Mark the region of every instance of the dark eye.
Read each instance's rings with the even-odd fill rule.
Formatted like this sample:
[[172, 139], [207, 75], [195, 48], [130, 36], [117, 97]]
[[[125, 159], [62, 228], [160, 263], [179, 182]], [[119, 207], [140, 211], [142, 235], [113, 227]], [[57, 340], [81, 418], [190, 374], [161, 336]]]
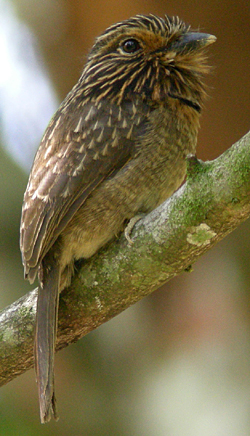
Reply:
[[130, 54], [132, 54], [138, 51], [141, 47], [139, 42], [135, 39], [133, 39], [132, 38], [124, 41], [121, 46], [124, 52]]

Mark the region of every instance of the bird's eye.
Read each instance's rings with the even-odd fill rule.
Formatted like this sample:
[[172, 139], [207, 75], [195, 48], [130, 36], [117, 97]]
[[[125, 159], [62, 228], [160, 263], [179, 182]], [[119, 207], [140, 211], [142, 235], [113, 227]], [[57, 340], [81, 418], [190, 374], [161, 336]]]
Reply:
[[132, 38], [124, 41], [121, 46], [123, 51], [128, 54], [132, 54], [138, 51], [141, 47], [140, 43], [135, 39], [133, 39]]

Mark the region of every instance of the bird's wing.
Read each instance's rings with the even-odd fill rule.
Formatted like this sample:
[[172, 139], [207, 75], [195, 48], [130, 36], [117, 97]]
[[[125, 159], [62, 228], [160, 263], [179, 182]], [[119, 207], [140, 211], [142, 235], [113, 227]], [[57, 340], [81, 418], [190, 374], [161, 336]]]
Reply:
[[35, 277], [39, 266], [43, 258], [70, 220], [92, 191], [106, 178], [126, 164], [136, 152], [136, 140], [144, 128], [146, 115], [144, 111], [135, 111], [131, 101], [122, 111], [119, 106], [111, 105], [107, 102], [95, 104], [89, 102], [73, 111], [64, 111], [59, 109], [53, 118], [46, 131], [36, 155], [25, 194], [22, 212], [20, 243], [25, 271], [25, 275], [32, 283]]

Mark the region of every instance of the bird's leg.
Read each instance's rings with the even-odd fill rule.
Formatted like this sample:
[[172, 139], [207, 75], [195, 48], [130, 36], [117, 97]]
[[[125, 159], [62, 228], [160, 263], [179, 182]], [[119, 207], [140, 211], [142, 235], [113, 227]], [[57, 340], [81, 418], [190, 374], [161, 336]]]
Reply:
[[130, 236], [134, 227], [137, 222], [145, 216], [145, 214], [141, 213], [136, 215], [132, 218], [131, 218], [124, 231], [124, 233], [125, 237], [129, 244], [130, 245], [132, 245], [134, 242], [131, 238]]

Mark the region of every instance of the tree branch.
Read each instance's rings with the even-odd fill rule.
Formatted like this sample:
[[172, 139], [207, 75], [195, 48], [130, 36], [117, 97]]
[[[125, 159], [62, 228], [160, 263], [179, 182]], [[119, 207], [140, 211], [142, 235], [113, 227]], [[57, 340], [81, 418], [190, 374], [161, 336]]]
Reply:
[[[59, 320], [57, 346], [58, 350], [79, 339], [83, 336], [153, 291], [170, 279], [187, 269], [202, 255], [250, 216], [250, 133], [249, 133], [214, 161], [204, 163], [193, 157], [188, 158], [188, 173], [186, 183], [167, 201], [157, 209], [136, 224], [133, 233], [133, 246], [129, 245], [123, 235], [103, 249], [90, 259], [81, 263], [70, 288], [63, 291], [60, 297]], [[0, 385], [4, 384], [33, 366], [33, 344], [37, 291], [33, 290], [0, 313]]]

